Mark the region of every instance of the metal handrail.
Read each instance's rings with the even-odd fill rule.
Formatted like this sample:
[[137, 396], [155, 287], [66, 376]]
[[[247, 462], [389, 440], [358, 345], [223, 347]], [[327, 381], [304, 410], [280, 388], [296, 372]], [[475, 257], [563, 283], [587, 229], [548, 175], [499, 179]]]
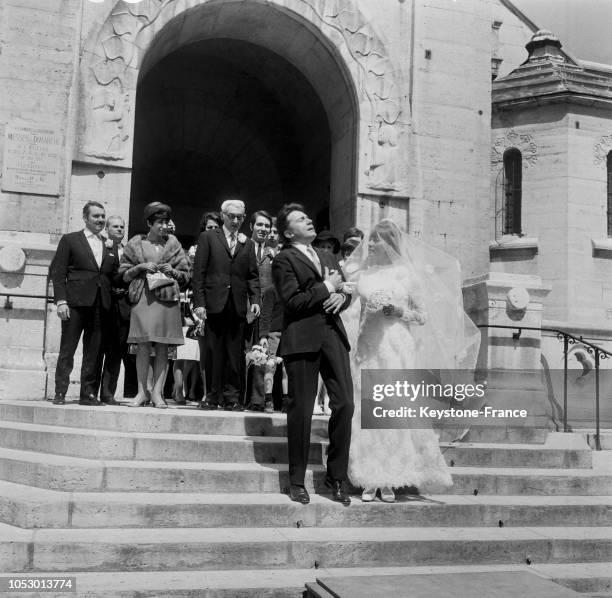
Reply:
[[[48, 311], [45, 306], [54, 302], [55, 300], [53, 295], [44, 294], [32, 294], [8, 292], [4, 292], [0, 292], [0, 297], [5, 297], [5, 301], [2, 307], [5, 310], [9, 310], [13, 309], [13, 304], [10, 297], [19, 298], [45, 299], [45, 305], [43, 320], [42, 356], [44, 361], [47, 349], [47, 333]], [[49, 290], [50, 278], [49, 273], [43, 274], [37, 274], [31, 273], [30, 276], [45, 278], [45, 289]], [[48, 393], [48, 380], [45, 376], [45, 401]]]
[[567, 395], [568, 365], [568, 352], [569, 346], [578, 342], [584, 345], [586, 351], [594, 357], [595, 375], [595, 418], [596, 422], [595, 445], [596, 450], [601, 450], [600, 433], [600, 396], [599, 369], [600, 359], [606, 359], [612, 357], [612, 352], [609, 351], [597, 345], [585, 340], [582, 336], [576, 336], [563, 330], [555, 328], [502, 325], [479, 324], [478, 328], [495, 328], [516, 330], [511, 337], [515, 340], [519, 340], [523, 330], [527, 330], [545, 332], [551, 332], [556, 334], [558, 340], [562, 340], [564, 347], [563, 351], [564, 357], [564, 386], [563, 409], [563, 432], [570, 432], [567, 421], [568, 416]]

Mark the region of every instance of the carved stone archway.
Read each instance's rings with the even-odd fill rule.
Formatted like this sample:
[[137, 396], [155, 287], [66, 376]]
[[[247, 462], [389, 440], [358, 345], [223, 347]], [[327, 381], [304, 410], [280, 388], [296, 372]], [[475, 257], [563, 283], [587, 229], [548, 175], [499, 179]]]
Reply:
[[358, 196], [377, 206], [380, 199], [396, 198], [400, 201], [408, 195], [408, 166], [405, 159], [410, 121], [409, 109], [403, 104], [398, 65], [393, 64], [383, 41], [363, 14], [350, 0], [145, 0], [137, 4], [116, 3], [101, 26], [86, 41], [81, 73], [81, 96], [78, 133], [74, 159], [80, 163], [112, 166], [130, 172], [132, 160], [135, 102], [138, 81], [157, 61], [183, 45], [211, 37], [224, 37], [242, 40], [263, 46], [285, 57], [305, 75], [319, 96], [328, 116], [332, 141], [331, 194], [331, 221], [340, 228], [356, 218]]

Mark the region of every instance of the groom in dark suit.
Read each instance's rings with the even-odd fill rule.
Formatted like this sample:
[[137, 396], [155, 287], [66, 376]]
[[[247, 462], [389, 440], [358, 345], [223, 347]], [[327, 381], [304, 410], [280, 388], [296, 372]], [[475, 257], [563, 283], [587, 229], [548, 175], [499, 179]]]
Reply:
[[111, 283], [116, 274], [119, 262], [117, 253], [101, 234], [105, 225], [105, 211], [103, 206], [96, 202], [88, 202], [83, 209], [84, 230], [63, 235], [50, 266], [50, 277], [52, 281], [58, 317], [62, 320], [62, 330], [55, 379], [55, 396], [53, 404], [64, 405], [75, 353], [80, 338], [83, 333], [83, 357], [81, 370], [80, 405], [101, 405], [97, 398], [101, 375], [103, 335], [108, 328], [109, 311], [111, 307]]
[[330, 398], [329, 444], [325, 484], [332, 490], [332, 499], [345, 505], [351, 504], [344, 485], [347, 475], [352, 416], [354, 408], [353, 391], [348, 353], [350, 348], [344, 327], [338, 313], [350, 305], [350, 296], [342, 292], [342, 277], [339, 265], [333, 254], [318, 251], [310, 246], [316, 235], [312, 222], [299, 204], [286, 204], [279, 212], [276, 225], [284, 246], [274, 259], [272, 273], [277, 293], [284, 307], [281, 350], [289, 380], [289, 400], [287, 416], [287, 429], [289, 457], [290, 499], [305, 504], [311, 500], [303, 483], [309, 455], [311, 423], [319, 373], [325, 382]]
[[223, 227], [202, 232], [198, 240], [193, 275], [193, 299], [195, 316], [206, 320], [204, 338], [200, 340], [200, 355], [206, 378], [207, 395], [200, 405], [201, 409], [216, 409], [222, 403], [226, 410], [242, 410], [240, 395], [244, 355], [244, 334], [248, 298], [252, 315], [258, 318], [260, 311], [260, 285], [253, 241], [239, 231], [245, 217], [245, 207], [243, 201], [231, 199], [224, 202], [221, 207]]

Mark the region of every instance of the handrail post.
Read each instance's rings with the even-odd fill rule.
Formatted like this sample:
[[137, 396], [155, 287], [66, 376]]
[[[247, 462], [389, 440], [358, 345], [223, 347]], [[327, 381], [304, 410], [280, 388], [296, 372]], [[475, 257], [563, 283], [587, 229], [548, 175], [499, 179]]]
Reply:
[[568, 433], [568, 408], [567, 391], [568, 369], [568, 354], [569, 338], [564, 332], [563, 336], [564, 346], [564, 374], [563, 397], [563, 431]]
[[595, 406], [596, 416], [596, 425], [595, 444], [595, 448], [598, 452], [601, 450], [600, 435], [600, 395], [599, 372], [599, 361], [600, 357], [599, 354], [599, 350], [595, 350], [595, 359], [596, 381], [596, 402]]

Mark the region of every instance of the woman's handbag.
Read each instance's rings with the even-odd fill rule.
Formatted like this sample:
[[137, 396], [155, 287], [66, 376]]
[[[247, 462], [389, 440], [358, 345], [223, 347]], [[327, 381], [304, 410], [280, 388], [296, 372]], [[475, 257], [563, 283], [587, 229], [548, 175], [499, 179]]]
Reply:
[[174, 280], [161, 272], [155, 272], [146, 274], [146, 279], [149, 290], [153, 291], [158, 288], [174, 284]]

